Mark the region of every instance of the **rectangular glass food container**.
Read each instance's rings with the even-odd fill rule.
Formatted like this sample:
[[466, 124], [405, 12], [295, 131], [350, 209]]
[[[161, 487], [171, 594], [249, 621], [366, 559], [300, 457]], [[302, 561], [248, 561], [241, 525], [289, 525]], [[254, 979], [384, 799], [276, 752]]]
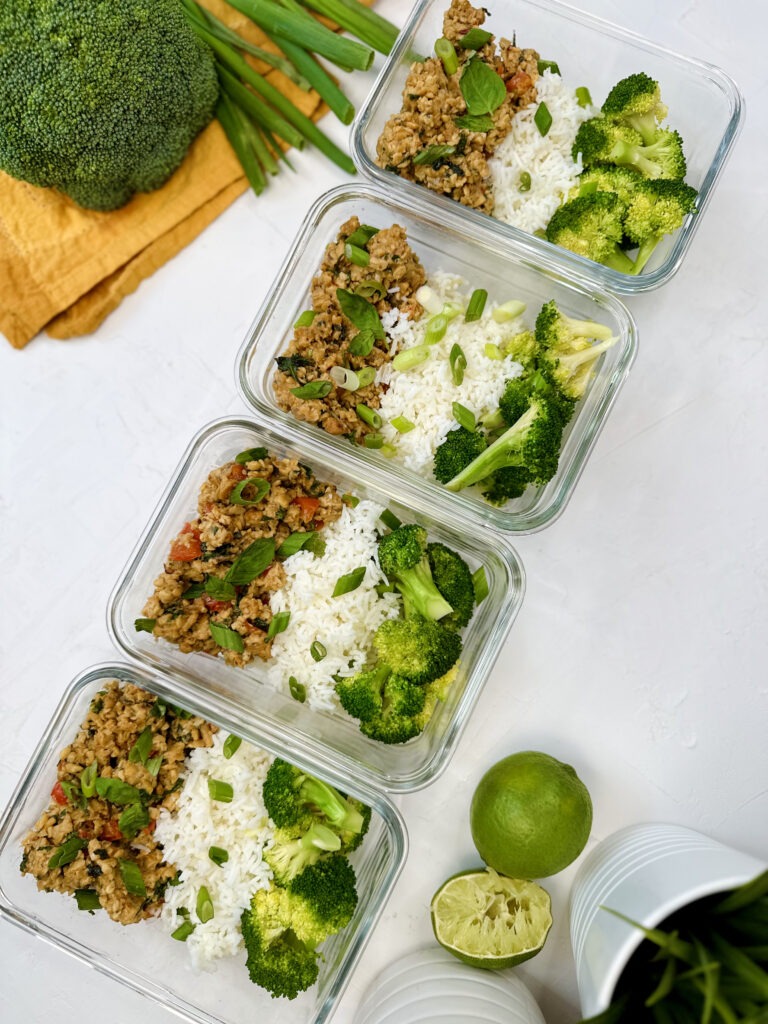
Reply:
[[[459, 218], [449, 219], [423, 203], [419, 194], [403, 193], [394, 201], [375, 186], [366, 184], [330, 190], [310, 209], [287, 259], [249, 331], [239, 356], [239, 386], [245, 401], [266, 418], [300, 437], [319, 441], [325, 449], [354, 459], [362, 471], [386, 475], [390, 486], [428, 504], [443, 505], [456, 522], [477, 524], [510, 533], [528, 533], [550, 524], [563, 511], [636, 354], [637, 332], [632, 316], [620, 300], [592, 286], [574, 281], [548, 260], [511, 243], [502, 250], [492, 232], [466, 229]], [[523, 495], [500, 508], [490, 504], [474, 491], [451, 493], [438, 482], [383, 456], [293, 417], [277, 405], [272, 385], [276, 359], [291, 339], [298, 314], [310, 305], [309, 293], [312, 279], [319, 270], [327, 244], [336, 239], [340, 226], [354, 214], [364, 223], [383, 228], [397, 222], [407, 230], [409, 243], [420, 258], [428, 275], [439, 270], [464, 277], [469, 288], [486, 288], [490, 301], [524, 300], [531, 326], [541, 305], [554, 298], [563, 311], [574, 318], [596, 320], [609, 326], [619, 339], [599, 361], [595, 374], [564, 435], [557, 473], [544, 487], [528, 487]]]
[[513, 247], [556, 261], [566, 273], [586, 279], [614, 293], [632, 294], [652, 290], [667, 282], [680, 267], [740, 129], [743, 116], [743, 99], [735, 83], [720, 69], [702, 61], [681, 56], [634, 33], [555, 0], [495, 0], [486, 6], [490, 13], [483, 27], [499, 38], [516, 39], [517, 45], [536, 49], [543, 59], [556, 61], [568, 85], [588, 87], [595, 104], [600, 106], [613, 84], [630, 74], [643, 71], [660, 83], [662, 98], [669, 108], [667, 123], [681, 133], [688, 167], [685, 180], [699, 191], [696, 215], [688, 215], [681, 229], [661, 241], [643, 272], [637, 277], [620, 273], [458, 203], [376, 165], [376, 144], [389, 117], [401, 110], [402, 92], [414, 54], [433, 57], [435, 41], [442, 36], [442, 18], [451, 0], [418, 0], [375, 84], [358, 114], [352, 128], [352, 154], [358, 169], [397, 197], [417, 198], [440, 220], [459, 211], [467, 232], [489, 232], [501, 252]]
[[[328, 758], [315, 759], [297, 736], [282, 744], [263, 734], [256, 719], [232, 721], [214, 699], [198, 700], [178, 686], [172, 678], [116, 663], [99, 665], [84, 671], [69, 685], [0, 820], [0, 916], [65, 951], [78, 960], [155, 1001], [182, 1018], [200, 1024], [240, 1024], [252, 1020], [269, 1020], [271, 1024], [320, 1024], [330, 1018], [402, 868], [407, 850], [407, 838], [402, 818], [386, 797], [358, 777], [340, 775]], [[249, 981], [243, 955], [219, 960], [211, 971], [195, 972], [183, 943], [172, 940], [158, 920], [151, 919], [126, 927], [110, 920], [106, 914], [79, 911], [72, 896], [38, 891], [34, 878], [20, 873], [21, 841], [47, 807], [61, 750], [74, 739], [95, 694], [112, 678], [133, 683], [210, 720], [255, 745], [287, 759], [368, 804], [373, 810], [370, 829], [361, 847], [352, 855], [360, 900], [350, 925], [324, 944], [317, 985], [293, 1000], [276, 999]]]
[[[264, 735], [285, 743], [299, 743], [309, 756], [331, 762], [351, 777], [361, 777], [388, 791], [407, 791], [429, 784], [445, 767], [499, 653], [521, 603], [524, 590], [524, 570], [513, 548], [501, 540], [456, 526], [444, 503], [431, 499], [428, 503], [406, 497], [393, 479], [380, 477], [353, 458], [354, 454], [327, 448], [318, 437], [284, 432], [261, 423], [242, 419], [221, 419], [203, 428], [191, 442], [111, 597], [108, 610], [108, 628], [119, 650], [143, 664], [174, 676], [180, 692], [221, 711], [237, 730], [241, 723], [253, 723]], [[241, 450], [264, 445], [276, 457], [294, 457], [311, 467], [319, 479], [335, 484], [341, 493], [349, 492], [390, 508], [403, 522], [416, 521], [426, 527], [431, 540], [441, 541], [461, 553], [472, 570], [484, 565], [490, 593], [477, 608], [465, 632], [458, 675], [445, 702], [440, 702], [423, 734], [402, 745], [387, 745], [363, 736], [354, 720], [341, 709], [333, 712], [314, 709], [274, 690], [263, 679], [258, 658], [242, 668], [227, 665], [222, 658], [202, 653], [183, 654], [177, 647], [146, 632], [137, 632], [134, 625], [168, 556], [170, 544], [188, 519], [195, 517], [199, 490], [211, 470], [233, 459]]]

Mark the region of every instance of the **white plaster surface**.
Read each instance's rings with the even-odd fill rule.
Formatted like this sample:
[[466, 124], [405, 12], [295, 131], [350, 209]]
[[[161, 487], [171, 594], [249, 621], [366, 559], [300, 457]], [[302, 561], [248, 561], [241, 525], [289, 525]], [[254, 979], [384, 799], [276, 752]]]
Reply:
[[[428, 899], [447, 875], [477, 863], [466, 818], [473, 787], [491, 762], [517, 749], [542, 749], [575, 765], [593, 795], [595, 815], [591, 845], [626, 823], [655, 820], [686, 824], [764, 858], [768, 853], [768, 517], [768, 357], [765, 260], [768, 97], [764, 45], [768, 16], [761, 0], [645, 0], [580, 0], [581, 6], [685, 53], [716, 63], [734, 76], [747, 99], [747, 122], [680, 273], [662, 291], [628, 302], [642, 330], [639, 356], [565, 515], [550, 529], [516, 542], [529, 577], [525, 604], [449, 768], [430, 789], [398, 800], [411, 837], [409, 861], [333, 1020], [352, 1024], [361, 995], [376, 973], [396, 957], [431, 942]], [[246, 194], [190, 246], [130, 296], [93, 336], [64, 343], [41, 337], [20, 353], [0, 341], [2, 452], [0, 575], [0, 806], [5, 804], [64, 687], [85, 666], [114, 658], [103, 611], [111, 588], [191, 434], [215, 416], [245, 411], [235, 391], [233, 366], [240, 343], [311, 201], [344, 176], [314, 154], [295, 155], [298, 176], [282, 174], [260, 199]], [[136, 1024], [169, 1024], [172, 1015], [12, 926], [0, 921], [0, 1016], [5, 1024]], [[579, 1018], [567, 923], [567, 895], [575, 866], [548, 881], [556, 922], [543, 953], [520, 970], [551, 1024], [569, 1024]], [[409, 7], [403, 0], [382, 0], [381, 11], [400, 21]], [[360, 100], [368, 83], [362, 75], [351, 91]], [[345, 132], [328, 123], [328, 130], [341, 141]]]

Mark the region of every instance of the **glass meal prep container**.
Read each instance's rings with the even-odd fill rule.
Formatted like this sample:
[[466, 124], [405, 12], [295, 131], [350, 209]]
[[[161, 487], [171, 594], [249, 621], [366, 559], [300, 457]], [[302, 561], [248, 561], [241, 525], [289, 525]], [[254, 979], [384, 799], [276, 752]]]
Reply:
[[[451, 516], [446, 505], [431, 498], [428, 503], [405, 496], [392, 478], [377, 475], [374, 467], [360, 466], [351, 453], [326, 448], [316, 437], [285, 433], [259, 422], [242, 419], [221, 419], [203, 428], [191, 442], [110, 599], [107, 624], [117, 648], [145, 666], [173, 675], [180, 693], [209, 703], [231, 722], [235, 732], [241, 723], [253, 723], [263, 734], [287, 743], [300, 743], [308, 756], [332, 761], [338, 770], [390, 791], [407, 791], [426, 786], [444, 769], [498, 655], [521, 604], [524, 590], [524, 570], [513, 548], [495, 536], [462, 529]], [[463, 647], [457, 675], [444, 702], [439, 702], [423, 733], [405, 744], [389, 745], [367, 738], [359, 729], [359, 723], [343, 711], [316, 710], [271, 687], [263, 679], [263, 662], [257, 658], [241, 668], [228, 665], [223, 658], [204, 653], [184, 654], [175, 646], [146, 632], [137, 632], [134, 625], [168, 557], [170, 543], [196, 511], [199, 490], [211, 470], [231, 460], [241, 451], [263, 445], [275, 457], [294, 457], [311, 468], [320, 480], [335, 484], [341, 494], [348, 492], [386, 507], [404, 522], [418, 522], [427, 529], [430, 541], [441, 541], [460, 553], [472, 570], [484, 565], [489, 595], [479, 604], [463, 634]]]
[[[271, 422], [356, 462], [362, 474], [370, 470], [386, 476], [390, 487], [405, 491], [415, 500], [445, 508], [456, 522], [477, 524], [510, 533], [528, 533], [550, 524], [564, 510], [602, 427], [635, 358], [638, 334], [632, 316], [619, 298], [570, 279], [551, 262], [512, 243], [502, 249], [497, 238], [482, 226], [468, 230], [459, 218], [425, 207], [418, 194], [404, 193], [395, 202], [374, 185], [335, 188], [320, 198], [309, 211], [290, 253], [248, 333], [239, 356], [239, 386], [246, 403]], [[340, 226], [355, 214], [363, 224], [384, 228], [396, 223], [406, 228], [409, 244], [421, 260], [427, 275], [440, 271], [463, 277], [468, 289], [485, 288], [491, 301], [521, 300], [527, 304], [526, 317], [532, 325], [540, 307], [553, 298], [567, 315], [584, 320], [595, 320], [609, 327], [619, 340], [600, 358], [591, 382], [563, 436], [557, 473], [545, 486], [529, 486], [523, 495], [499, 508], [471, 490], [452, 493], [431, 476], [424, 476], [375, 450], [369, 450], [295, 417], [278, 406], [272, 386], [276, 360], [292, 337], [297, 316], [309, 305], [310, 285], [321, 264], [326, 246], [336, 239]]]
[[556, 62], [566, 83], [574, 88], [587, 87], [597, 108], [617, 81], [635, 72], [644, 72], [660, 83], [662, 100], [670, 108], [666, 124], [680, 132], [687, 161], [686, 182], [698, 190], [697, 213], [687, 215], [681, 229], [661, 240], [641, 275], [633, 276], [618, 272], [461, 204], [376, 165], [376, 144], [389, 117], [401, 110], [402, 94], [413, 55], [434, 56], [434, 44], [442, 35], [442, 17], [451, 0], [418, 0], [375, 84], [358, 113], [352, 129], [352, 153], [359, 171], [388, 190], [393, 197], [418, 201], [439, 221], [459, 210], [466, 232], [488, 231], [500, 251], [517, 250], [556, 261], [567, 274], [581, 277], [615, 293], [633, 294], [651, 290], [667, 282], [680, 267], [740, 129], [743, 117], [743, 100], [735, 83], [721, 69], [702, 61], [681, 56], [634, 33], [555, 0], [497, 0], [486, 6], [490, 13], [483, 26], [497, 38], [515, 39], [518, 46], [537, 49], [542, 59]]
[[[240, 1024], [247, 1020], [269, 1020], [271, 1024], [321, 1024], [331, 1016], [388, 897], [406, 858], [407, 838], [401, 816], [385, 796], [355, 775], [340, 775], [328, 758], [314, 759], [297, 735], [282, 743], [263, 733], [255, 719], [246, 717], [232, 722], [212, 695], [193, 696], [169, 677], [117, 663], [96, 666], [81, 673], [68, 687], [0, 820], [0, 916], [40, 937], [84, 963], [157, 1002], [184, 1019], [201, 1024]], [[90, 913], [79, 910], [73, 896], [39, 891], [34, 877], [20, 873], [21, 841], [48, 805], [61, 749], [74, 740], [92, 699], [107, 681], [115, 679], [132, 683], [209, 720], [258, 747], [285, 758], [372, 807], [371, 826], [361, 846], [350, 856], [355, 868], [359, 901], [349, 925], [324, 943], [317, 984], [293, 1000], [275, 999], [248, 979], [244, 953], [215, 961], [212, 970], [194, 971], [184, 943], [173, 940], [159, 920], [151, 918], [125, 927], [113, 921], [103, 912]]]

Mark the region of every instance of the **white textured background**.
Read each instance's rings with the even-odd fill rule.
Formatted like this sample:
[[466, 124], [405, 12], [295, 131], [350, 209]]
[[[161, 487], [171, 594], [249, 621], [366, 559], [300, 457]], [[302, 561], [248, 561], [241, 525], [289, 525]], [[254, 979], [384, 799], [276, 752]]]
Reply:
[[[635, 820], [667, 820], [689, 825], [762, 857], [768, 856], [768, 553], [768, 429], [765, 255], [768, 104], [764, 52], [768, 16], [761, 0], [580, 1], [580, 5], [677, 50], [716, 63], [735, 77], [747, 100], [747, 123], [679, 275], [659, 292], [629, 303], [641, 329], [640, 355], [566, 513], [552, 528], [516, 543], [529, 577], [524, 607], [449, 769], [429, 790], [398, 800], [410, 831], [411, 851], [406, 868], [335, 1017], [336, 1024], [351, 1024], [364, 986], [395, 956], [431, 942], [428, 899], [447, 875], [477, 862], [466, 821], [469, 798], [483, 770], [515, 749], [540, 748], [576, 765], [596, 804], [592, 843]], [[41, 338], [19, 353], [0, 341], [2, 444], [0, 609], [0, 806], [6, 802], [64, 687], [84, 666], [113, 657], [103, 613], [109, 592], [187, 442], [200, 425], [220, 415], [245, 411], [234, 389], [236, 351], [312, 199], [343, 180], [339, 171], [306, 152], [294, 157], [301, 177], [282, 175], [262, 198], [244, 195], [193, 244], [130, 296], [93, 337], [64, 343]], [[171, 1015], [5, 923], [0, 923], [0, 1016], [5, 1024], [70, 1024], [170, 1024]], [[551, 1024], [567, 1024], [579, 1018], [565, 907], [573, 867], [550, 881], [556, 924], [543, 954], [521, 969]], [[404, 0], [382, 0], [379, 10], [400, 22], [409, 8]], [[352, 92], [359, 100], [368, 84], [362, 76]]]

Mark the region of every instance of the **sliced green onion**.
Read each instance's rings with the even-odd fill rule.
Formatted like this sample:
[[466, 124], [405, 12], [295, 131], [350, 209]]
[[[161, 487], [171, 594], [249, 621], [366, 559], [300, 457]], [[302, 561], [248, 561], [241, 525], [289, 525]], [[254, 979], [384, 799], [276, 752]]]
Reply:
[[129, 751], [128, 760], [133, 763], [139, 763], [144, 764], [151, 750], [153, 743], [153, 734], [151, 729], [148, 725], [140, 734], [134, 744]]
[[485, 30], [475, 27], [465, 34], [459, 41], [459, 45], [464, 49], [479, 50], [489, 42], [493, 37], [491, 33]]
[[552, 116], [546, 104], [547, 103], [541, 102], [538, 107], [534, 115], [534, 122], [542, 136], [546, 136], [552, 124]]
[[244, 649], [244, 644], [242, 635], [236, 631], [209, 620], [209, 628], [212, 638], [217, 645], [223, 649], [232, 651], [236, 653], [242, 653]]
[[302, 703], [306, 701], [306, 687], [302, 684], [299, 683], [295, 676], [289, 676], [289, 690], [292, 698]]
[[297, 531], [289, 535], [280, 546], [277, 551], [277, 555], [282, 558], [286, 558], [291, 556], [306, 546], [309, 541], [313, 536], [314, 531], [310, 532], [305, 532]]
[[149, 824], [149, 814], [147, 809], [141, 802], [127, 806], [118, 819], [118, 827], [124, 838], [129, 841], [135, 838], [142, 829], [146, 828]]
[[208, 853], [209, 859], [219, 866], [221, 866], [229, 860], [229, 855], [227, 850], [216, 846], [210, 846]]
[[358, 375], [355, 371], [339, 365], [331, 367], [329, 375], [336, 386], [344, 389], [353, 392], [359, 389], [360, 383]]
[[[229, 494], [229, 503], [242, 506], [252, 506], [260, 503], [269, 492], [271, 487], [270, 482], [262, 478], [246, 478], [238, 483]], [[244, 498], [243, 493], [246, 488], [252, 488], [252, 498]]]
[[131, 895], [142, 897], [147, 895], [145, 883], [139, 867], [135, 862], [127, 859], [120, 859], [118, 863], [121, 876], [126, 889]]
[[403, 434], [407, 433], [414, 429], [415, 429], [415, 424], [403, 416], [396, 416], [390, 421], [391, 425], [398, 433]]
[[294, 324], [294, 328], [298, 328], [311, 326], [316, 315], [316, 311], [310, 309], [302, 312]]
[[442, 312], [430, 318], [427, 323], [424, 338], [424, 344], [431, 346], [439, 342], [445, 336], [449, 321], [447, 316]]
[[486, 343], [484, 347], [484, 353], [486, 357], [493, 360], [500, 361], [504, 358], [503, 354], [498, 346], [493, 343]]
[[48, 862], [48, 870], [65, 866], [75, 860], [79, 852], [87, 846], [86, 841], [82, 840], [75, 834], [69, 836], [50, 858]]
[[195, 924], [189, 921], [183, 921], [182, 924], [171, 933], [171, 938], [184, 942], [195, 931]]
[[134, 627], [137, 632], [145, 631], [151, 633], [153, 632], [155, 626], [156, 620], [152, 618], [137, 618], [134, 623]]
[[462, 385], [467, 364], [466, 356], [457, 342], [452, 347], [449, 356], [449, 360], [453, 382], [457, 386]]
[[547, 70], [551, 71], [554, 74], [560, 75], [561, 73], [558, 64], [553, 61], [539, 59], [537, 62], [537, 67], [539, 74], [543, 74]]
[[357, 414], [362, 421], [376, 430], [380, 429], [383, 424], [383, 420], [379, 413], [362, 403], [357, 403], [356, 408]]
[[473, 433], [476, 428], [476, 417], [468, 408], [457, 402], [452, 402], [452, 410], [453, 416], [460, 426]]
[[290, 611], [280, 611], [275, 614], [270, 622], [267, 633], [267, 639], [271, 639], [278, 634], [285, 631], [290, 621], [291, 614]]
[[314, 640], [310, 647], [310, 654], [315, 662], [321, 662], [327, 655], [327, 648], [319, 640]]
[[533, 233], [534, 236], [547, 241], [547, 235], [545, 230], [541, 228], [537, 228]]
[[373, 383], [376, 375], [376, 371], [374, 367], [366, 366], [358, 370], [357, 373], [360, 388], [364, 388]]
[[375, 450], [383, 448], [385, 442], [383, 435], [377, 432], [365, 434], [363, 441], [363, 446], [368, 449]]
[[205, 886], [201, 886], [197, 896], [196, 905], [196, 914], [201, 923], [205, 923], [214, 918], [214, 907], [208, 890]]
[[449, 76], [455, 74], [458, 69], [458, 58], [453, 44], [445, 37], [441, 37], [435, 43], [434, 49], [436, 55], [442, 62], [445, 72]]
[[575, 91], [575, 95], [578, 105], [583, 108], [592, 105], [592, 99], [590, 91], [587, 87], [578, 87]]
[[204, 586], [204, 590], [207, 595], [215, 600], [224, 601], [232, 601], [237, 597], [235, 586], [221, 578], [214, 576], [209, 576], [206, 581]]
[[532, 178], [530, 173], [526, 171], [522, 171], [519, 178], [518, 192], [524, 193], [530, 191], [532, 184]]
[[228, 803], [232, 801], [234, 792], [231, 784], [225, 781], [213, 779], [208, 779], [208, 787], [209, 795], [211, 799], [219, 802]]
[[412, 347], [400, 352], [393, 357], [392, 364], [393, 368], [399, 371], [406, 371], [414, 368], [427, 360], [430, 354], [430, 346], [425, 344], [421, 344]]
[[349, 573], [341, 576], [337, 580], [332, 593], [332, 597], [342, 596], [355, 590], [359, 587], [364, 578], [366, 570], [366, 566], [361, 566]]
[[92, 912], [101, 908], [100, 898], [96, 890], [84, 888], [74, 890], [74, 895], [78, 910]]
[[389, 509], [384, 509], [380, 516], [380, 520], [391, 530], [395, 530], [402, 525], [402, 521]]
[[358, 247], [367, 248], [368, 243], [373, 236], [378, 233], [380, 229], [369, 225], [362, 224], [346, 238], [346, 242]]
[[222, 751], [225, 759], [230, 759], [237, 751], [242, 743], [242, 738], [231, 733], [224, 742]]
[[247, 585], [264, 572], [274, 560], [275, 552], [274, 538], [259, 538], [248, 546], [235, 560], [225, 576], [226, 581], [235, 585]]
[[511, 300], [495, 308], [492, 313], [492, 319], [498, 323], [503, 323], [516, 318], [522, 314], [526, 308], [526, 304], [518, 300]]
[[349, 354], [361, 357], [367, 357], [373, 349], [375, 341], [373, 332], [368, 329], [359, 331], [348, 345]]
[[370, 299], [375, 302], [382, 298], [385, 293], [385, 289], [382, 283], [375, 279], [363, 279], [355, 288], [353, 294], [366, 299]]
[[370, 261], [370, 256], [366, 250], [357, 246], [352, 244], [348, 241], [345, 245], [345, 256], [349, 262], [357, 266], [367, 267]]
[[380, 453], [386, 458], [394, 458], [397, 454], [397, 448], [391, 444], [385, 443], [381, 446]]
[[341, 496], [341, 499], [344, 504], [351, 508], [356, 508], [360, 502], [360, 498], [352, 494], [347, 492]]
[[268, 449], [264, 447], [251, 448], [239, 453], [235, 458], [235, 464], [244, 465], [253, 461], [260, 461], [268, 458]]
[[458, 303], [449, 301], [444, 304], [441, 311], [448, 321], [449, 322], [453, 320], [457, 316], [464, 311], [463, 306]]
[[475, 289], [470, 298], [464, 318], [466, 322], [472, 322], [480, 319], [484, 310], [488, 296], [486, 289]]
[[305, 400], [322, 398], [328, 395], [332, 389], [333, 385], [330, 381], [324, 380], [315, 380], [295, 388], [290, 389], [294, 396]]
[[98, 773], [98, 763], [94, 760], [91, 764], [84, 769], [80, 776], [81, 784], [81, 792], [86, 798], [90, 798], [94, 796], [96, 792], [95, 783]]
[[480, 604], [487, 596], [489, 592], [489, 587], [484, 566], [482, 564], [472, 575], [472, 581], [476, 604]]

